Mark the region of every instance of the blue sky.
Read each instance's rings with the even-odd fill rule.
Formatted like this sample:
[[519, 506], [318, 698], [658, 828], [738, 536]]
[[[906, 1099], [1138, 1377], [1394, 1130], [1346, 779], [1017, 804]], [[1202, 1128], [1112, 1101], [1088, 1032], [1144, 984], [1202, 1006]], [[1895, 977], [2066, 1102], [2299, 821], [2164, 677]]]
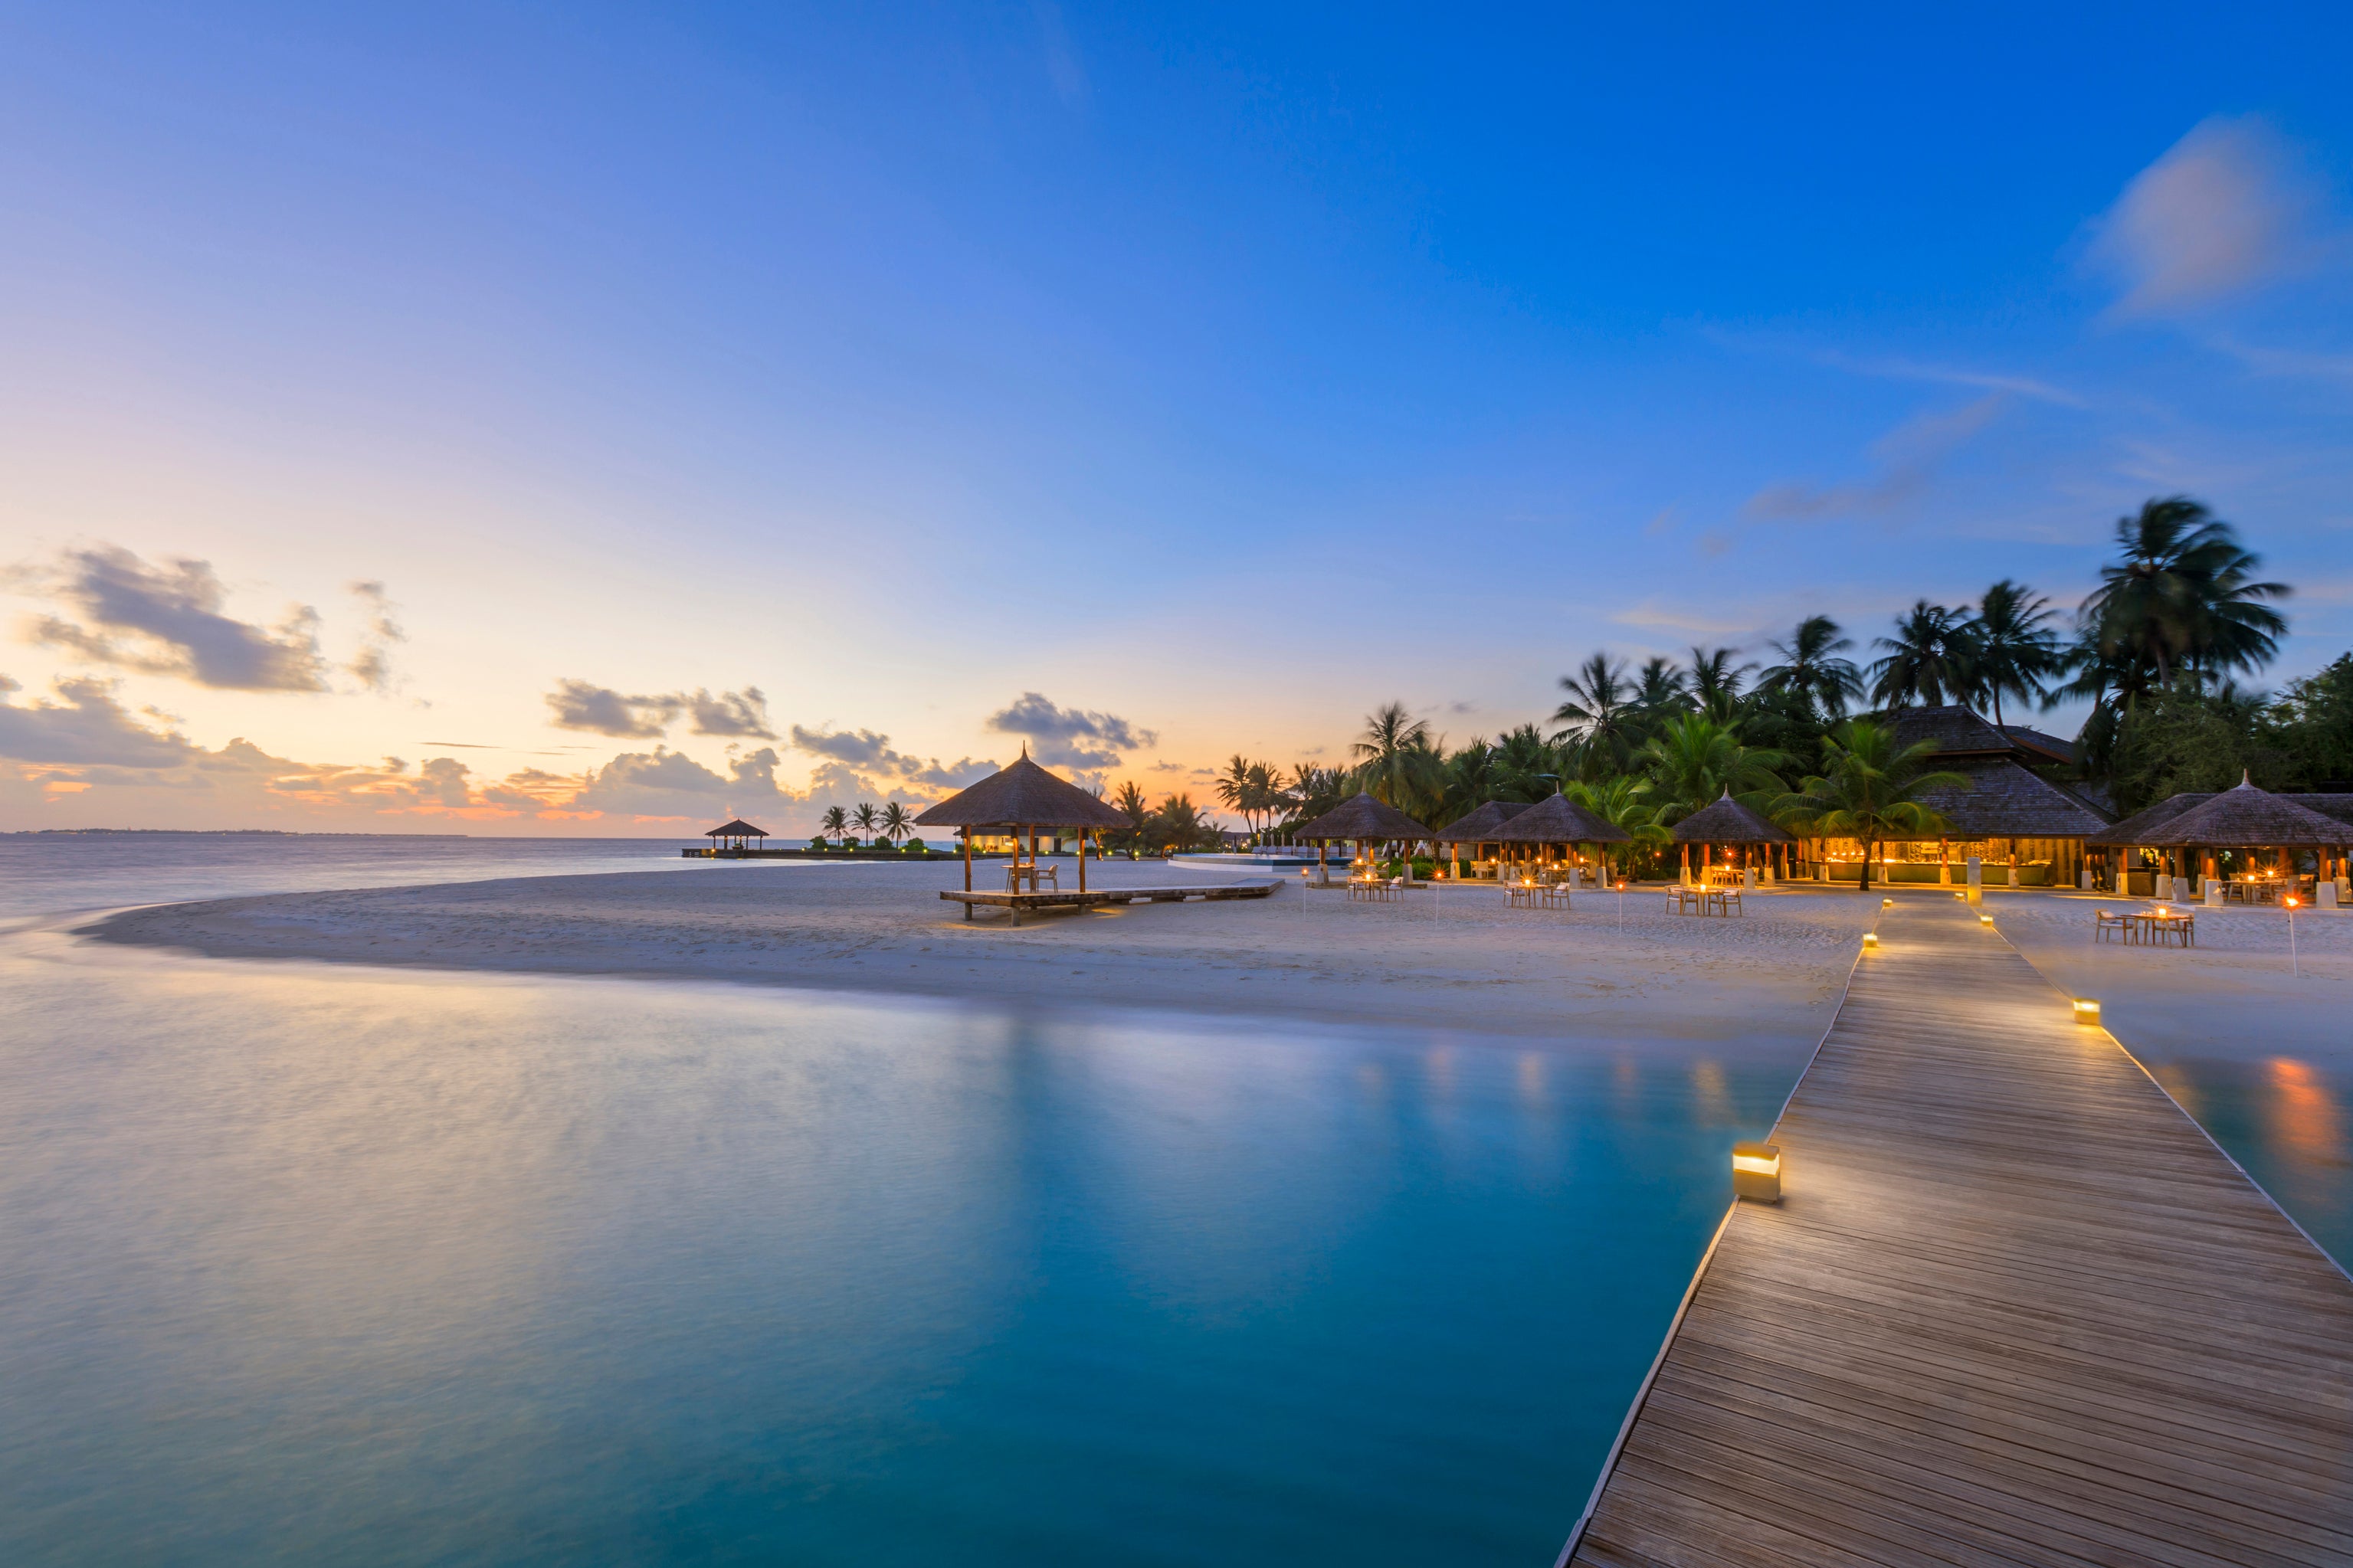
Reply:
[[932, 794], [1024, 743], [1077, 771], [1176, 788], [1228, 755], [1335, 759], [1367, 708], [1400, 698], [1459, 740], [1549, 713], [1558, 675], [1599, 647], [1630, 656], [1763, 639], [1820, 609], [1867, 639], [1915, 596], [1955, 601], [2007, 574], [2071, 605], [2093, 581], [2114, 519], [2154, 493], [2206, 499], [2299, 591], [2277, 680], [2353, 646], [2353, 260], [2342, 11], [2174, 12], [1632, 16], [1012, 5], [986, 9], [17, 7], [0, 14], [0, 333], [1, 584], [0, 826], [170, 823], [624, 833], [747, 810], [796, 827], [828, 801]]

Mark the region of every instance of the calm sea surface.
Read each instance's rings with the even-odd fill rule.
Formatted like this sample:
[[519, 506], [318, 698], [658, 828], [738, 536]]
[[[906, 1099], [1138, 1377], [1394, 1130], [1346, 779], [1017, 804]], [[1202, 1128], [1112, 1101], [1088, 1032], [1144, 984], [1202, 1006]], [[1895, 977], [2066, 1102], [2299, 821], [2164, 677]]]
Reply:
[[220, 893], [678, 864], [674, 844], [174, 837], [1, 840], [0, 1258], [0, 1562], [237, 1563], [1542, 1563], [1557, 1549], [1725, 1201], [1725, 1145], [1765, 1129], [1801, 1063], [1152, 1016], [1096, 1018], [723, 986], [463, 976], [212, 962], [90, 946], [58, 931], [58, 912]]
[[[0, 1563], [543, 1563], [1541, 1564], [1558, 1548], [1724, 1203], [1726, 1143], [1764, 1131], [1802, 1063], [1639, 1044], [1603, 1047], [1155, 1016], [1086, 1017], [785, 991], [211, 962], [89, 946], [58, 931], [62, 912], [231, 892], [679, 866], [675, 842], [164, 837], [0, 842]], [[2196, 1080], [2200, 1114], [2339, 1257], [2353, 1239], [2344, 1083], [2219, 1068]], [[776, 875], [858, 874], [782, 863]]]

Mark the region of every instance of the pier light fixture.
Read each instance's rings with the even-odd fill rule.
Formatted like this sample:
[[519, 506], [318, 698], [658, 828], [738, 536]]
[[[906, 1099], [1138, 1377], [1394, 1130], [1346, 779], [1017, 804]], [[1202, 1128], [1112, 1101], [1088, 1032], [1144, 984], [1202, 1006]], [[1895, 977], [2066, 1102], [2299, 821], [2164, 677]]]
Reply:
[[1876, 931], [1867, 931], [1862, 935], [1862, 945], [1865, 951], [1875, 951], [1879, 946], [1879, 941]]
[[1990, 913], [1981, 912], [1978, 916], [1978, 923], [1983, 926], [1991, 926], [1994, 922]]
[[1735, 1144], [1733, 1152], [1734, 1187], [1736, 1198], [1767, 1203], [1778, 1203], [1781, 1198], [1781, 1155], [1777, 1144], [1742, 1142]]
[[1883, 908], [1892, 908], [1894, 901], [1893, 897], [1883, 897]]
[[2101, 1022], [2101, 1004], [2097, 999], [2077, 998], [2073, 1001], [2073, 1017], [2077, 1023], [2089, 1026], [2098, 1026]]

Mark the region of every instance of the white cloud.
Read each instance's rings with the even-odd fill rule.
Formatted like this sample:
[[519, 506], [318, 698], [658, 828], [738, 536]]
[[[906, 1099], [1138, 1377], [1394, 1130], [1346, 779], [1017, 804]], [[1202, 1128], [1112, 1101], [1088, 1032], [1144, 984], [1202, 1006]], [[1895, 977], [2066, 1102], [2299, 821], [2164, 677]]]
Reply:
[[2011, 394], [1995, 392], [1954, 410], [1915, 416], [1873, 444], [1870, 451], [1880, 471], [1866, 481], [1822, 486], [1790, 480], [1763, 487], [1745, 504], [1744, 512], [1752, 517], [1784, 520], [1810, 520], [1840, 516], [1873, 516], [1890, 512], [1920, 497], [1945, 459], [1997, 419], [2010, 404]]
[[[42, 700], [25, 707], [0, 700], [0, 757], [37, 763], [158, 768], [180, 765], [197, 756], [197, 749], [176, 731], [158, 731], [142, 724], [114, 700], [112, 683], [83, 679], [57, 680], [54, 690], [66, 700], [61, 704]], [[21, 689], [20, 683], [0, 676], [0, 699]]]
[[246, 690], [314, 691], [326, 689], [325, 668], [319, 650], [316, 610], [297, 604], [275, 628], [241, 621], [225, 614], [226, 590], [206, 561], [178, 559], [164, 566], [151, 566], [132, 552], [111, 545], [63, 552], [55, 568], [27, 572], [23, 577], [80, 612], [82, 622], [45, 615], [29, 623], [28, 638], [92, 663], [130, 670], [179, 676], [208, 688]]
[[2201, 122], [2129, 183], [2115, 205], [2097, 222], [2089, 257], [2125, 287], [2115, 309], [2124, 315], [2155, 315], [2194, 310], [2270, 280], [2307, 260], [2316, 191], [2285, 143], [2261, 117], [2216, 117]]
[[406, 640], [406, 633], [395, 619], [384, 583], [369, 581], [350, 584], [350, 592], [361, 601], [366, 616], [359, 650], [346, 668], [365, 689], [381, 693], [392, 689], [395, 684], [391, 660], [391, 646]]
[[998, 770], [994, 760], [964, 757], [944, 765], [936, 758], [919, 758], [892, 750], [888, 735], [863, 729], [847, 731], [810, 730], [795, 723], [788, 731], [791, 745], [825, 760], [812, 773], [811, 792], [829, 798], [838, 795], [880, 795], [899, 788], [920, 794], [945, 793], [966, 785]]
[[1039, 693], [1031, 690], [984, 721], [988, 729], [1027, 738], [1035, 759], [1045, 765], [1097, 771], [1117, 765], [1122, 752], [1156, 745], [1157, 734], [1109, 713], [1061, 709]]
[[627, 739], [654, 739], [663, 736], [687, 705], [688, 699], [678, 693], [634, 697], [574, 679], [559, 679], [556, 689], [544, 695], [555, 727]]
[[775, 740], [777, 736], [769, 724], [765, 696], [757, 686], [748, 686], [741, 691], [712, 694], [699, 688], [686, 702], [697, 734]]

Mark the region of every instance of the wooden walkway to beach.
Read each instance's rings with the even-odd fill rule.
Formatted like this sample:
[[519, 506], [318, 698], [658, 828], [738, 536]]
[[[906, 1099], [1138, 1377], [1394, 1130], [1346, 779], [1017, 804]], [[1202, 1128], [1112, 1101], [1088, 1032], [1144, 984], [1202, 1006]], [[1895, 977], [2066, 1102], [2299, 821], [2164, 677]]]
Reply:
[[2316, 1564], [2353, 1563], [2353, 1287], [2100, 1029], [2073, 1024], [2067, 1001], [1957, 900], [1901, 897], [1773, 1138], [1783, 1152], [1784, 1203], [1735, 1206], [1564, 1561], [1583, 1564], [1833, 1565], [1939, 1563]]
[[1070, 910], [1145, 902], [1219, 901], [1270, 898], [1282, 883], [1268, 879], [1219, 884], [1198, 884], [1176, 887], [1109, 887], [1091, 890], [996, 891], [942, 890], [940, 899], [964, 905], [964, 918], [969, 919], [975, 908], [997, 908], [1008, 910], [1012, 924], [1018, 925], [1024, 911]]

